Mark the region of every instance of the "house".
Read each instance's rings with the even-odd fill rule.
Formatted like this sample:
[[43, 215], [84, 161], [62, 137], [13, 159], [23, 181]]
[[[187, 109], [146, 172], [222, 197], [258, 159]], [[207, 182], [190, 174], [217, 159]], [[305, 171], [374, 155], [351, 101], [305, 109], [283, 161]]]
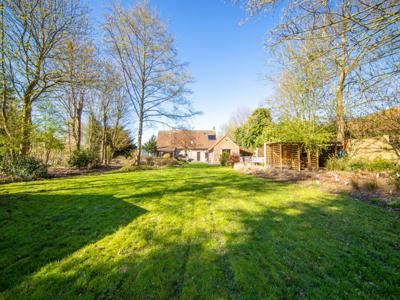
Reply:
[[227, 152], [230, 154], [238, 154], [243, 157], [252, 155], [251, 151], [240, 147], [229, 138], [226, 136], [217, 139], [215, 130], [169, 130], [167, 131], [159, 131], [157, 137], [157, 155], [162, 156], [165, 154], [169, 154], [175, 158], [181, 157], [191, 161], [205, 162], [215, 164], [219, 164], [220, 156], [223, 152]]
[[208, 149], [216, 142], [216, 134], [215, 130], [169, 130], [165, 131], [159, 131], [157, 137], [156, 144], [157, 142], [157, 152], [158, 156], [162, 156], [165, 154], [169, 154], [175, 158], [180, 157], [188, 159], [190, 161], [209, 162], [209, 153]]
[[245, 161], [248, 156], [249, 158], [254, 154], [251, 150], [241, 147], [235, 143], [232, 139], [225, 135], [220, 138], [208, 149], [210, 154], [209, 156], [210, 158], [210, 163], [216, 164], [219, 163], [220, 155], [221, 157], [222, 153], [227, 152], [230, 154], [236, 154], [240, 156], [242, 161]]

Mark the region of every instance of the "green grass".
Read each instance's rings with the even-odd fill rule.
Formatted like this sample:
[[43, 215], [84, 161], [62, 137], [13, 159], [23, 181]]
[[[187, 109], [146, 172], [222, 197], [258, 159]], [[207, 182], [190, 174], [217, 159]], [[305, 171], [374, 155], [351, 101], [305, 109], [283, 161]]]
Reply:
[[331, 195], [290, 183], [267, 181], [224, 168], [190, 165], [185, 167], [126, 173], [117, 173], [11, 184], [0, 186], [0, 298], [13, 299], [229, 299], [298, 298], [397, 298], [400, 294], [400, 260], [399, 213], [350, 199], [346, 196]]

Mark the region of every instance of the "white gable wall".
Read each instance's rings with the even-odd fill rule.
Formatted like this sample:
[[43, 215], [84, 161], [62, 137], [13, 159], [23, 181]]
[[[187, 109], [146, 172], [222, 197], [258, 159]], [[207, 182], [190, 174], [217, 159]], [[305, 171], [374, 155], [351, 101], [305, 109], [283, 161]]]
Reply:
[[[204, 162], [206, 163], [210, 161], [208, 159], [207, 161], [207, 156], [208, 150], [188, 150], [186, 151], [187, 157], [188, 160], [195, 161]], [[179, 153], [179, 155], [185, 156], [185, 152], [184, 150], [180, 150]], [[200, 160], [198, 160], [198, 152], [200, 155]]]

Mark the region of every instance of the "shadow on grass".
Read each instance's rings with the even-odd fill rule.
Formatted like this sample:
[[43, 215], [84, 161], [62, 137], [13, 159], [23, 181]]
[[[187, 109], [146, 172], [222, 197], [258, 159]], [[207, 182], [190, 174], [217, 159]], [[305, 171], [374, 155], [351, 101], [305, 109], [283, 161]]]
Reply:
[[0, 195], [0, 259], [0, 291], [8, 289], [20, 283], [24, 278], [49, 263], [63, 258], [86, 245], [94, 242], [114, 232], [120, 227], [129, 223], [134, 219], [147, 211], [144, 209], [116, 198], [111, 195], [54, 195], [22, 193], [18, 194]]
[[28, 286], [22, 286], [15, 295], [29, 295], [30, 288], [47, 297], [73, 298], [78, 296], [89, 299], [169, 299], [173, 298], [210, 299], [233, 299], [300, 298], [394, 298], [399, 292], [398, 266], [400, 261], [397, 247], [398, 239], [396, 229], [397, 219], [391, 214], [382, 222], [383, 215], [374, 207], [356, 207], [345, 198], [337, 197], [321, 200], [322, 205], [288, 203], [279, 209], [265, 209], [253, 214], [241, 209], [226, 212], [231, 218], [244, 226], [244, 232], [218, 227], [210, 217], [211, 230], [199, 229], [191, 236], [178, 243], [170, 243], [170, 236], [155, 232], [151, 238], [158, 245], [144, 254], [132, 253], [113, 260], [99, 252], [100, 259], [94, 263], [88, 256], [69, 258], [62, 262], [52, 271], [31, 280]]
[[[45, 272], [26, 279], [21, 285], [7, 291], [6, 298], [19, 297], [45, 298], [126, 299], [233, 299], [300, 298], [394, 298], [400, 293], [399, 214], [354, 201], [344, 196], [319, 193], [316, 199], [312, 193], [289, 198], [296, 192], [296, 186], [288, 183], [267, 181], [234, 173], [228, 173], [211, 182], [192, 175], [176, 186], [165, 180], [149, 191], [137, 192], [125, 198], [135, 203], [158, 201], [162, 212], [177, 215], [182, 212], [181, 206], [189, 207], [188, 200], [193, 203], [193, 214], [186, 209], [182, 228], [174, 227], [171, 221], [163, 223], [163, 218], [157, 215], [147, 219], [139, 225], [126, 228], [126, 236], [113, 237], [112, 246], [74, 256], [59, 255], [63, 260], [53, 265], [49, 265]], [[125, 224], [143, 212], [140, 208], [109, 197], [108, 201], [121, 208], [112, 208], [114, 213], [99, 215], [97, 205], [109, 207], [107, 203], [99, 204], [94, 200], [102, 196], [92, 196], [91, 203], [86, 203], [88, 210], [76, 211], [85, 197], [76, 198], [70, 210], [84, 221], [90, 211], [96, 212], [90, 220], [111, 218], [110, 223], [117, 223], [126, 208], [140, 209], [134, 216], [125, 215]], [[101, 224], [94, 224], [86, 233], [89, 237], [78, 248], [99, 238], [90, 238], [90, 233], [97, 230], [103, 235], [113, 233], [116, 229], [112, 225], [107, 233], [103, 233]], [[57, 209], [57, 203], [49, 204], [42, 212], [35, 212], [46, 219], [49, 209]], [[45, 231], [37, 234], [40, 240], [52, 239]], [[30, 208], [29, 202], [18, 213], [29, 214]], [[250, 209], [244, 203], [236, 205], [244, 196], [249, 202]], [[22, 228], [27, 216], [22, 215], [18, 217]], [[62, 251], [65, 245], [59, 243], [53, 251]], [[67, 228], [74, 230], [66, 218], [62, 221]], [[111, 250], [107, 248], [118, 247], [118, 256]], [[132, 241], [124, 241], [133, 230]], [[69, 210], [64, 210], [53, 216], [67, 214]], [[32, 224], [26, 235], [35, 231]], [[137, 241], [146, 234], [145, 242]], [[164, 227], [151, 226], [160, 222]], [[39, 202], [41, 196], [31, 196]], [[64, 242], [68, 241], [68, 235], [64, 234]]]

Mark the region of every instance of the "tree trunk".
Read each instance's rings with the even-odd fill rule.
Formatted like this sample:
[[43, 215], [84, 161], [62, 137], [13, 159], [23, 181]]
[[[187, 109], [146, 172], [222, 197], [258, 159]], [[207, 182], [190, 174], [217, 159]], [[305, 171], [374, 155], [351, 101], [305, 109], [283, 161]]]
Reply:
[[[4, 37], [5, 33], [4, 22], [4, 6], [3, 2], [0, 3], [1, 19], [1, 53], [2, 87], [3, 88], [2, 95], [2, 116], [4, 124], [3, 125], [4, 132], [6, 133], [7, 137], [7, 138], [11, 138], [11, 133], [8, 126], [7, 104], [8, 98], [8, 88], [5, 63], [5, 49], [4, 42], [5, 38]], [[13, 156], [12, 149], [10, 152], [12, 158], [14, 158]]]
[[81, 112], [78, 116], [77, 121], [77, 125], [76, 123], [77, 128], [76, 133], [76, 149], [79, 150], [80, 150], [81, 146]]
[[71, 130], [70, 126], [71, 128], [70, 122], [68, 122], [68, 145], [69, 155], [69, 159], [71, 159], [72, 150], [71, 147]]
[[23, 114], [22, 135], [21, 146], [20, 151], [21, 155], [25, 156], [29, 153], [31, 145], [31, 136], [32, 114], [32, 107], [30, 99], [24, 99], [23, 104]]
[[101, 161], [104, 162], [105, 165], [107, 165], [107, 152], [106, 135], [107, 125], [106, 127], [107, 121], [107, 117], [106, 110], [107, 109], [103, 108], [103, 121], [102, 136], [101, 155]]
[[136, 165], [140, 166], [141, 157], [142, 141], [143, 123], [143, 116], [141, 115], [139, 119], [138, 139], [138, 152], [136, 160]]
[[50, 155], [50, 150], [46, 150], [45, 165], [48, 165], [48, 163]]
[[76, 123], [77, 130], [76, 128], [76, 149], [79, 150], [80, 150], [81, 146], [82, 128], [82, 122], [83, 104], [83, 97], [84, 97], [81, 93], [80, 97], [81, 97], [77, 110]]
[[[143, 70], [142, 72], [142, 76], [141, 91], [141, 95], [139, 109], [139, 119], [138, 138], [138, 152], [137, 156], [136, 165], [139, 166], [141, 161], [142, 138], [143, 128], [144, 109], [145, 89], [145, 76]], [[142, 61], [145, 61], [145, 57], [144, 55], [144, 60]], [[145, 67], [142, 68], [145, 69]]]
[[344, 86], [346, 75], [345, 69], [341, 69], [340, 71], [338, 85], [336, 93], [336, 115], [337, 137], [337, 141], [343, 144], [345, 139], [345, 128], [344, 113], [343, 96], [344, 90]]

